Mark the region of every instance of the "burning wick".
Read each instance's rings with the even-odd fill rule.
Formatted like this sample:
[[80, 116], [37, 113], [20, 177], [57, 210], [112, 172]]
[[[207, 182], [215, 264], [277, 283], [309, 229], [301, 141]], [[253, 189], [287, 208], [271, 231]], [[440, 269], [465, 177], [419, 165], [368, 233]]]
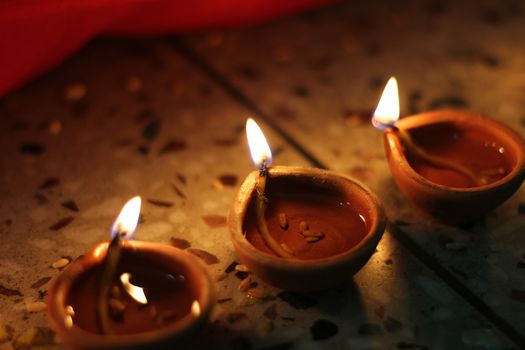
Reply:
[[266, 203], [267, 199], [265, 195], [265, 189], [268, 176], [268, 167], [271, 165], [272, 159], [271, 151], [262, 131], [253, 119], [249, 118], [246, 124], [246, 130], [248, 142], [254, 164], [259, 169], [259, 173], [256, 184], [256, 191], [257, 195], [256, 202], [256, 220], [258, 230], [266, 244], [277, 256], [285, 258], [294, 258], [293, 254], [284, 249], [274, 238], [269, 232], [265, 218]]
[[110, 233], [112, 238], [106, 253], [102, 267], [102, 273], [99, 282], [99, 290], [97, 302], [97, 314], [98, 320], [102, 333], [106, 334], [110, 334], [114, 333], [110, 322], [108, 301], [113, 280], [115, 276], [121, 253], [121, 240], [128, 240], [132, 238], [135, 232], [137, 226], [140, 213], [141, 203], [141, 198], [137, 196], [131, 199], [125, 204], [113, 225]]
[[481, 186], [488, 183], [487, 178], [477, 176], [474, 172], [460, 164], [455, 163], [441, 157], [430, 154], [416, 143], [407, 131], [399, 128], [394, 124], [398, 121], [400, 114], [398, 88], [396, 77], [391, 77], [385, 87], [372, 119], [372, 123], [377, 129], [384, 130], [392, 130], [397, 133], [404, 146], [411, 152], [423, 160], [437, 167], [451, 170], [461, 174], [468, 178], [477, 186]]

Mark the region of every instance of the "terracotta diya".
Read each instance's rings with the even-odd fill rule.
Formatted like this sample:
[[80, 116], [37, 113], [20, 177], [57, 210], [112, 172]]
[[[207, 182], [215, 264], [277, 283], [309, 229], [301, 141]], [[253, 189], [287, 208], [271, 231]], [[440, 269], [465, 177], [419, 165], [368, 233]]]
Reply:
[[135, 197], [126, 204], [113, 226], [111, 243], [106, 242], [100, 243], [65, 269], [52, 283], [47, 299], [49, 323], [69, 349], [132, 349], [184, 344], [206, 321], [210, 314], [214, 301], [214, 293], [211, 280], [203, 265], [193, 256], [176, 248], [148, 242], [128, 240], [133, 236], [140, 211], [140, 197]]
[[403, 194], [425, 214], [436, 221], [448, 224], [459, 224], [472, 222], [498, 206], [511, 196], [520, 186], [525, 178], [525, 142], [522, 137], [505, 125], [493, 119], [472, 112], [455, 110], [442, 110], [427, 112], [407, 117], [399, 120], [399, 100], [395, 79], [391, 78], [386, 87], [374, 116], [373, 125], [384, 130], [385, 150], [393, 178]]
[[267, 283], [289, 291], [316, 291], [335, 286], [352, 277], [368, 260], [373, 253], [385, 229], [386, 219], [381, 205], [373, 193], [360, 183], [346, 176], [330, 171], [312, 168], [271, 166], [271, 152], [262, 132], [251, 118], [247, 124], [247, 132], [253, 159], [258, 169], [248, 175], [242, 184], [232, 205], [229, 216], [229, 227], [232, 241], [239, 259], [252, 272]]

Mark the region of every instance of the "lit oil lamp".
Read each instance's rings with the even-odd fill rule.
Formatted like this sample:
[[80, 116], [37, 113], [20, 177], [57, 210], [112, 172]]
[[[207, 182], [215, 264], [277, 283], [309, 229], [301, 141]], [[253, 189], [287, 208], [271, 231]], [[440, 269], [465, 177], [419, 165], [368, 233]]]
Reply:
[[476, 113], [456, 110], [442, 110], [427, 112], [407, 117], [399, 120], [399, 102], [396, 78], [391, 78], [385, 88], [372, 120], [373, 125], [377, 128], [385, 131], [385, 149], [392, 175], [401, 192], [428, 216], [440, 222], [451, 224], [467, 223], [480, 218], [485, 214], [501, 204], [517, 190], [525, 178], [525, 141], [513, 130], [501, 123]]
[[132, 240], [140, 213], [140, 197], [135, 197], [126, 203], [111, 230], [112, 241], [100, 243], [65, 269], [52, 283], [47, 299], [50, 324], [69, 349], [108, 349], [145, 348], [185, 342], [207, 319], [214, 303], [214, 293], [211, 280], [202, 264], [193, 256], [176, 248], [153, 243]]
[[241, 263], [257, 276], [271, 285], [292, 291], [315, 291], [335, 286], [352, 277], [368, 260], [374, 251], [384, 231], [386, 220], [382, 207], [373, 193], [355, 180], [331, 171], [321, 169], [277, 166], [271, 167], [271, 152], [262, 132], [254, 121], [249, 119], [247, 123], [247, 136], [253, 160], [257, 170], [249, 174], [240, 187], [229, 214], [229, 227], [232, 241]]

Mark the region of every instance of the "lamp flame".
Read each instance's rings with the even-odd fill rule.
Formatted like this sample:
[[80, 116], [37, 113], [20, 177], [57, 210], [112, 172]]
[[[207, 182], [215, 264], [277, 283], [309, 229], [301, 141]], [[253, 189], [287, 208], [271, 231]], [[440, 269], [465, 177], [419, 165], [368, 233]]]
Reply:
[[372, 119], [372, 123], [377, 129], [383, 130], [388, 128], [394, 126], [395, 122], [399, 119], [400, 113], [399, 101], [398, 86], [397, 81], [395, 77], [391, 77], [387, 83], [384, 89]]
[[251, 118], [248, 118], [246, 125], [246, 130], [247, 138], [253, 162], [256, 167], [260, 169], [263, 165], [270, 166], [272, 161], [272, 157], [271, 150], [264, 135], [262, 131], [255, 121]]
[[135, 285], [133, 285], [130, 281], [130, 277], [131, 277], [130, 273], [123, 273], [120, 277], [121, 282], [125, 290], [133, 299], [139, 303], [143, 304], [147, 304], [148, 302], [144, 292], [144, 289]]
[[114, 238], [117, 234], [122, 239], [128, 240], [132, 238], [136, 230], [140, 214], [141, 204], [141, 196], [136, 196], [129, 200], [124, 206], [121, 211], [119, 215], [113, 224], [111, 231], [111, 237]]

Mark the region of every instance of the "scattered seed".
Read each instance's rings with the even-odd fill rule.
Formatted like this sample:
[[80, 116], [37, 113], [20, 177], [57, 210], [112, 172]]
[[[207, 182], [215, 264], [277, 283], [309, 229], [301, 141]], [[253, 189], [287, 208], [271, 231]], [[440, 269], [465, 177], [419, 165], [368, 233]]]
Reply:
[[238, 286], [238, 290], [242, 291], [240, 292], [245, 292], [249, 289], [252, 282], [252, 279], [249, 277], [247, 277], [240, 282]]
[[316, 231], [306, 230], [302, 232], [303, 236], [307, 237], [311, 237], [324, 238], [325, 236], [326, 235], [322, 232], [320, 231]]
[[169, 208], [173, 206], [173, 202], [169, 201], [154, 199], [148, 198], [147, 201], [151, 204], [155, 205], [156, 206]]
[[37, 281], [31, 285], [31, 288], [36, 289], [38, 289], [47, 283], [52, 278], [50, 277], [45, 277], [41, 278]]
[[25, 349], [31, 346], [35, 347], [42, 346], [49, 346], [55, 344], [55, 333], [51, 329], [44, 327], [31, 327], [15, 339], [15, 349]]
[[466, 249], [466, 247], [464, 243], [458, 242], [448, 242], [450, 243], [446, 243], [445, 246], [447, 250], [456, 251], [461, 251]]
[[190, 247], [192, 245], [187, 240], [179, 238], [171, 237], [170, 240], [171, 245], [177, 248], [182, 249], [186, 249]]
[[187, 180], [185, 175], [178, 173], [177, 172], [176, 177], [183, 185], [186, 185], [187, 184]]
[[236, 270], [235, 268], [238, 264], [238, 262], [234, 261], [228, 265], [224, 271], [226, 274], [227, 272], [227, 274], [232, 272]]
[[211, 265], [219, 263], [220, 261], [216, 256], [206, 251], [200, 249], [190, 248], [187, 251], [203, 260], [207, 265]]
[[267, 295], [262, 289], [258, 288], [252, 288], [247, 291], [247, 295], [250, 297], [258, 299], [264, 299], [268, 296]]
[[238, 272], [235, 272], [234, 276], [240, 280], [242, 280], [248, 277], [250, 273], [246, 272], [236, 271]]
[[153, 141], [158, 135], [160, 131], [161, 125], [161, 121], [159, 118], [148, 123], [145, 127], [143, 131], [142, 136], [145, 140], [149, 141]]
[[39, 300], [43, 300], [47, 295], [47, 290], [38, 290], [38, 298]]
[[69, 216], [61, 219], [49, 227], [50, 231], [51, 230], [57, 231], [63, 228], [72, 222], [74, 218]]
[[279, 213], [278, 218], [279, 216], [279, 224], [281, 228], [281, 229], [286, 230], [288, 229], [288, 224], [287, 217], [285, 213]]
[[301, 221], [299, 226], [299, 230], [302, 234], [303, 232], [304, 231], [309, 229], [309, 228], [308, 224], [304, 221]]
[[60, 181], [59, 179], [54, 177], [50, 177], [45, 180], [44, 181], [39, 187], [39, 189], [46, 189], [50, 188], [55, 187], [58, 185], [59, 185]]
[[172, 187], [176, 194], [181, 198], [185, 199], [187, 198], [185, 194], [173, 183], [172, 182]]
[[126, 79], [126, 80], [124, 84], [124, 87], [126, 91], [133, 93], [140, 91], [142, 88], [142, 81], [139, 77], [135, 76], [131, 76]]
[[64, 90], [63, 99], [69, 102], [73, 102], [78, 101], [82, 99], [86, 96], [87, 92], [87, 88], [85, 84], [81, 83], [75, 83], [68, 85]]
[[217, 303], [220, 304], [232, 301], [232, 298], [220, 298], [222, 299], [217, 299]]
[[123, 312], [126, 308], [126, 304], [125, 304], [121, 301], [118, 299], [114, 298], [110, 298], [108, 301], [109, 307], [118, 312]]
[[211, 228], [217, 228], [226, 226], [227, 222], [226, 217], [221, 215], [203, 215], [201, 217], [206, 224]]
[[184, 150], [187, 146], [186, 141], [182, 140], [170, 140], [159, 150], [158, 154], [161, 155], [171, 153], [173, 153]]
[[316, 237], [308, 236], [306, 237], [305, 238], [306, 242], [310, 243], [314, 243], [320, 241], [321, 239], [321, 237]]
[[69, 200], [61, 203], [61, 205], [65, 208], [75, 212], [79, 212], [79, 209], [75, 201], [71, 200]]
[[34, 302], [27, 304], [26, 305], [26, 311], [33, 313], [36, 313], [45, 311], [47, 308], [46, 303], [45, 303], [41, 301], [36, 301], [38, 302]]
[[237, 175], [233, 174], [224, 174], [220, 176], [219, 177], [218, 179], [224, 187], [225, 186], [233, 187], [237, 184], [238, 180], [238, 179]]
[[1, 285], [0, 286], [0, 295], [9, 296], [22, 296], [21, 292], [17, 290], [8, 288]]
[[235, 270], [238, 271], [245, 272], [249, 272], [249, 270], [247, 266], [242, 264], [238, 264], [235, 266]]
[[53, 268], [58, 269], [62, 268], [66, 266], [70, 263], [70, 260], [65, 258], [61, 258], [53, 263], [52, 266]]
[[48, 130], [49, 134], [54, 135], [59, 135], [62, 129], [62, 125], [60, 121], [58, 120], [53, 120], [49, 122], [48, 126]]

